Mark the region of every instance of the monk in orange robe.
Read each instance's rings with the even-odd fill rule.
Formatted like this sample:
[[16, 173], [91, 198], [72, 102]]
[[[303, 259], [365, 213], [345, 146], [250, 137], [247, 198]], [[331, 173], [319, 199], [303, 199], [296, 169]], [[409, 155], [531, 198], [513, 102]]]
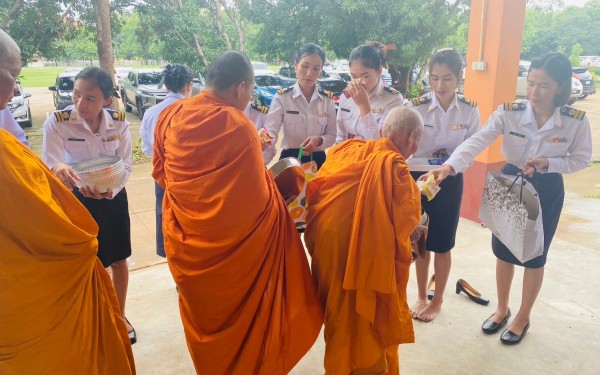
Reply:
[[275, 375], [288, 373], [314, 343], [322, 325], [322, 314], [303, 247], [285, 203], [263, 163], [259, 137], [252, 123], [242, 112], [251, 98], [254, 79], [253, 69], [246, 56], [239, 52], [229, 51], [217, 56], [209, 67], [204, 91], [192, 98], [179, 101], [166, 108], [159, 118], [155, 132], [153, 176], [165, 191], [163, 206], [163, 230], [168, 264], [179, 290], [180, 310], [188, 347], [198, 374], [222, 375], [253, 374]]
[[[88, 211], [35, 154], [8, 132], [0, 129], [0, 195], [2, 202], [0, 213], [0, 374], [7, 375], [36, 374], [91, 374], [95, 375], [114, 374], [136, 374], [130, 342], [110, 278], [96, 255], [98, 227]], [[0, 109], [4, 108], [12, 95], [15, 80], [21, 68], [19, 48], [7, 34], [0, 30]]]
[[411, 261], [411, 235], [421, 220], [420, 192], [411, 177], [405, 159], [416, 151], [423, 131], [422, 119], [414, 110], [402, 107], [393, 110], [388, 114], [382, 129], [382, 138], [378, 140], [349, 140], [331, 148], [324, 164], [315, 179], [310, 182], [307, 188], [308, 211], [305, 241], [312, 259], [312, 271], [325, 317], [325, 367], [327, 375], [372, 374], [399, 374], [398, 344], [414, 342], [412, 320], [407, 303], [406, 289]]

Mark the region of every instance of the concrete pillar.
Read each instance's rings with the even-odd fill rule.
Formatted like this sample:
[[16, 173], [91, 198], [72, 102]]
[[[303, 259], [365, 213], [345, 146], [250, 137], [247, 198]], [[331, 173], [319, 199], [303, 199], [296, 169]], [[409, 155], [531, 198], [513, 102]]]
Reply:
[[[524, 0], [472, 0], [468, 39], [467, 62], [465, 82], [465, 96], [477, 102], [483, 125], [491, 115], [501, 103], [515, 101], [516, 85], [526, 7]], [[478, 213], [487, 172], [500, 169], [505, 159], [500, 153], [501, 139], [498, 139], [478, 156], [473, 165], [466, 171], [461, 213], [462, 217], [479, 222]]]

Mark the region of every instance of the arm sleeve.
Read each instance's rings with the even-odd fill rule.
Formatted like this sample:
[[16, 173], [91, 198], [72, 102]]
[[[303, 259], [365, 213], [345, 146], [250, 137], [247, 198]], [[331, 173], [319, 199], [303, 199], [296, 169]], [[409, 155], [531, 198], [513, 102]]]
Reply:
[[548, 158], [549, 162], [548, 173], [573, 173], [587, 167], [591, 159], [592, 149], [592, 144], [591, 131], [588, 119], [584, 116], [583, 123], [577, 129], [567, 155], [563, 157], [558, 157]]
[[271, 146], [270, 146], [263, 151], [264, 165], [269, 164], [276, 154], [276, 150], [275, 146], [278, 140], [278, 136], [280, 131], [283, 124], [283, 120], [284, 110], [279, 94], [276, 94], [272, 101], [267, 118], [265, 121], [264, 127], [268, 130], [269, 134], [273, 137]]
[[504, 113], [500, 108], [493, 113], [485, 126], [468, 139], [462, 142], [460, 146], [455, 150], [445, 164], [448, 164], [453, 167], [455, 173], [462, 173], [469, 167], [475, 158], [499, 136], [504, 130]]
[[338, 111], [336, 115], [336, 124], [337, 132], [336, 141], [335, 143], [337, 144], [347, 140], [347, 133], [345, 130], [344, 123], [341, 117], [341, 112], [342, 112], [338, 107]]
[[64, 140], [58, 131], [56, 122], [54, 116], [50, 115], [43, 126], [42, 160], [51, 170], [56, 164], [64, 162], [64, 153], [65, 147]]
[[319, 149], [324, 150], [330, 147], [335, 143], [337, 134], [336, 116], [334, 100], [330, 100], [330, 103], [328, 111], [328, 119], [326, 127], [322, 136], [323, 142]]
[[151, 116], [147, 112], [142, 120], [139, 132], [141, 139], [141, 148], [144, 154], [151, 156], [153, 155], [154, 130], [157, 118], [157, 116]]
[[1, 115], [0, 116], [0, 128], [4, 129], [8, 132], [16, 137], [20, 141], [28, 147], [30, 146], [24, 131], [23, 130], [14, 118], [11, 112], [7, 109], [0, 111]]

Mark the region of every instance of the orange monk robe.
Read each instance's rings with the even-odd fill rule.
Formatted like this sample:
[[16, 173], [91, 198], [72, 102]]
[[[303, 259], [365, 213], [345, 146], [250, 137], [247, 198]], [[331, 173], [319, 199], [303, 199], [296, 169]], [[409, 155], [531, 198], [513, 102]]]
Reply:
[[305, 241], [312, 258], [312, 270], [325, 316], [325, 368], [328, 375], [369, 374], [399, 374], [398, 344], [414, 342], [412, 321], [407, 304], [406, 289], [411, 261], [411, 246], [409, 236], [420, 220], [420, 193], [401, 154], [390, 140], [383, 138], [377, 141], [351, 140], [331, 148], [317, 178], [310, 182], [307, 189], [308, 211]]
[[0, 213], [0, 375], [41, 374], [136, 374], [131, 347], [110, 278], [97, 257], [97, 225], [87, 210], [77, 199], [34, 154], [13, 136], [1, 129], [0, 134], [0, 195], [2, 202]]
[[177, 102], [167, 108], [159, 118], [155, 134], [154, 177], [165, 190], [163, 205], [163, 227], [168, 265], [179, 289], [180, 310], [188, 345], [197, 373], [215, 375], [256, 374], [275, 375], [288, 373], [315, 342], [322, 324], [322, 315], [303, 246], [283, 200], [263, 164], [259, 138], [254, 126], [241, 111], [225, 104], [215, 94], [205, 91], [195, 97]]

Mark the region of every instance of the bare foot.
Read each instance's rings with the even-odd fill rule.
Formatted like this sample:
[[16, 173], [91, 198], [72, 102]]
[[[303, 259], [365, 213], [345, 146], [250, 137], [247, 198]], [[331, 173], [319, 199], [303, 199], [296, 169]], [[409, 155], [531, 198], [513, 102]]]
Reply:
[[419, 313], [414, 317], [417, 319], [426, 322], [430, 322], [434, 320], [441, 310], [441, 303], [430, 302], [420, 313]]
[[410, 311], [413, 318], [417, 318], [417, 316], [421, 311], [427, 307], [428, 303], [429, 302], [425, 299], [418, 299], [415, 304], [410, 307]]

